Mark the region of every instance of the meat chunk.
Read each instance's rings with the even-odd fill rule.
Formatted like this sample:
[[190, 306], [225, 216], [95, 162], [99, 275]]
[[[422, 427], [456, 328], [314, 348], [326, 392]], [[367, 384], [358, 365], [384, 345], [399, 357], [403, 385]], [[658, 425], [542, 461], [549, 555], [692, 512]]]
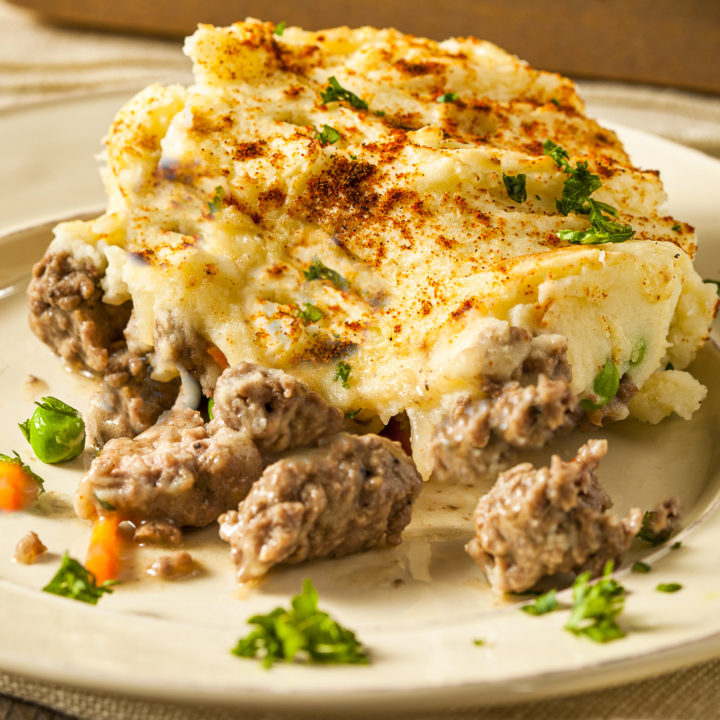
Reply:
[[558, 456], [553, 456], [550, 467], [537, 470], [527, 463], [520, 464], [501, 474], [492, 489], [480, 499], [474, 514], [476, 537], [465, 546], [468, 552], [483, 569], [493, 587], [498, 590], [519, 592], [532, 587], [544, 576], [559, 573], [588, 571], [599, 574], [607, 560], [620, 560], [642, 524], [642, 512], [634, 508], [623, 521], [605, 513], [612, 503], [596, 477], [598, 464], [607, 451], [607, 440], [590, 440], [580, 448], [576, 458], [566, 463]]
[[92, 463], [88, 472], [81, 481], [75, 499], [75, 508], [80, 517], [91, 518], [104, 506], [110, 505], [123, 517], [132, 521], [155, 520], [169, 521], [178, 527], [188, 526], [201, 527], [213, 522], [221, 513], [238, 504], [262, 471], [262, 460], [253, 443], [245, 436], [218, 423], [211, 423], [206, 427], [201, 415], [193, 410], [172, 410], [154, 426], [132, 439], [120, 438], [109, 441]]
[[434, 476], [439, 480], [471, 483], [487, 476], [508, 460], [514, 448], [540, 448], [553, 437], [574, 427], [579, 416], [577, 402], [570, 389], [568, 381], [563, 379], [551, 380], [541, 373], [535, 384], [521, 386], [518, 381], [507, 382], [491, 397], [473, 401], [466, 396], [462, 398], [449, 418], [439, 426], [432, 441], [431, 448], [434, 458]]
[[574, 427], [581, 416], [577, 401], [570, 388], [572, 373], [567, 358], [567, 342], [565, 337], [557, 334], [544, 334], [533, 337], [524, 329], [499, 322], [486, 328], [478, 342], [479, 350], [478, 366], [485, 397], [473, 400], [467, 394], [460, 397], [455, 408], [437, 428], [429, 446], [433, 459], [433, 475], [436, 479], [470, 484], [493, 475], [507, 465], [516, 448], [539, 448], [553, 437]]
[[536, 448], [541, 447], [561, 430], [573, 427], [576, 421], [575, 413], [576, 401], [570, 390], [568, 383], [563, 380], [550, 380], [541, 373], [536, 384], [523, 387], [516, 382], [508, 383], [500, 394], [493, 401], [488, 418], [488, 426], [494, 434], [509, 445], [519, 448]]
[[99, 284], [104, 274], [104, 268], [90, 255], [75, 255], [68, 250], [55, 248], [51, 245], [42, 260], [34, 266], [28, 294], [30, 312], [29, 321], [32, 331], [44, 342], [68, 362], [99, 373], [106, 369], [109, 357], [116, 346], [124, 344], [123, 332], [131, 312], [130, 302], [116, 307], [102, 302], [103, 291]]
[[186, 550], [172, 555], [162, 556], [156, 559], [147, 570], [147, 574], [160, 579], [169, 580], [177, 580], [186, 578], [196, 573], [198, 569], [196, 564], [191, 555]]
[[91, 397], [85, 419], [89, 444], [99, 448], [111, 439], [121, 437], [133, 437], [152, 426], [163, 412], [171, 408], [180, 390], [180, 383], [178, 379], [168, 382], [159, 382], [151, 378], [151, 367], [147, 359], [131, 353], [126, 348], [113, 354], [109, 359], [102, 389]]
[[133, 534], [133, 540], [140, 544], [149, 544], [180, 545], [183, 541], [182, 533], [177, 526], [168, 521], [160, 520], [144, 520], [138, 523]]
[[545, 375], [548, 379], [569, 381], [572, 377], [571, 367], [567, 359], [567, 341], [564, 336], [557, 334], [544, 334], [533, 336], [522, 328], [502, 323], [485, 328], [481, 337], [478, 341], [477, 370], [482, 379], [489, 396], [501, 394], [504, 382], [517, 381], [523, 386], [537, 383], [538, 376]]
[[212, 396], [216, 382], [223, 369], [210, 353], [211, 344], [194, 328], [185, 324], [178, 315], [169, 310], [165, 310], [158, 313], [154, 330], [154, 345], [157, 357], [161, 359], [163, 364], [178, 364], [188, 371], [192, 377], [199, 381], [206, 397]]
[[264, 456], [276, 454], [292, 448], [312, 445], [318, 438], [334, 434], [340, 430], [344, 419], [341, 411], [331, 406], [319, 395], [292, 376], [280, 370], [264, 368], [246, 361], [224, 371], [215, 385], [213, 415], [229, 427], [247, 433]]
[[360, 436], [340, 433], [325, 441], [321, 441], [318, 448], [280, 460], [269, 466], [236, 511], [227, 512], [219, 518], [221, 537], [232, 545], [231, 555], [238, 568], [238, 578], [243, 581], [261, 576], [273, 565], [281, 562], [295, 564], [313, 558], [342, 556], [372, 548], [386, 535], [388, 544], [398, 544], [403, 530], [410, 520], [412, 505], [423, 483], [412, 462], [396, 443], [373, 434]]
[[47, 548], [40, 539], [38, 535], [33, 531], [29, 531], [17, 544], [14, 550], [13, 559], [22, 564], [33, 564], [39, 556], [46, 552]]
[[[206, 526], [224, 512], [239, 505], [273, 453], [315, 443], [319, 437], [336, 432], [343, 422], [343, 415], [300, 382], [285, 373], [245, 363], [226, 370], [217, 382], [213, 421], [206, 425], [199, 413], [174, 406], [154, 427], [142, 428], [174, 398], [176, 383], [157, 383], [151, 379], [146, 361], [125, 351], [112, 357], [106, 391], [94, 401], [90, 426], [99, 443], [113, 434], [144, 430], [133, 439], [118, 437], [109, 440], [82, 480], [76, 496], [76, 510], [81, 517], [93, 517], [100, 508], [110, 505], [126, 518], [138, 524], [136, 539], [146, 542], [177, 542], [180, 526]], [[116, 419], [106, 416], [107, 405], [121, 413]]]

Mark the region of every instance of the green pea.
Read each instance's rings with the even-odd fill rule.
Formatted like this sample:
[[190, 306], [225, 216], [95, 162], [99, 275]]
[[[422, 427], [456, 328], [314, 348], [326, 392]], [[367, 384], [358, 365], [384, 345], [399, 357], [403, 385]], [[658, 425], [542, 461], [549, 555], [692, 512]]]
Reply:
[[48, 396], [42, 398], [40, 403], [36, 402], [37, 408], [31, 417], [18, 425], [38, 459], [46, 463], [58, 463], [73, 459], [83, 451], [85, 443], [85, 425], [79, 412], [55, 397]]
[[647, 341], [640, 339], [634, 344], [629, 360], [629, 364], [633, 367], [638, 366], [643, 360], [647, 350]]
[[606, 405], [616, 394], [619, 388], [620, 378], [618, 368], [612, 360], [608, 360], [594, 379], [593, 388], [598, 400], [584, 399], [581, 402], [581, 406], [588, 412], [598, 409]]

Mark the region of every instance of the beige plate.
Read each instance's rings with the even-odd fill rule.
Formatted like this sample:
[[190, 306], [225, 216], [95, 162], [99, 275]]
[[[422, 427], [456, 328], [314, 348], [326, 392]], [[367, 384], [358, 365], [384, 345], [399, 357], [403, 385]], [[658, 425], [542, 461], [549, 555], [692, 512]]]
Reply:
[[[659, 497], [677, 493], [686, 509], [679, 551], [634, 546], [629, 561], [642, 557], [653, 565], [651, 574], [618, 573], [629, 592], [621, 623], [629, 634], [621, 641], [598, 645], [565, 632], [566, 610], [535, 619], [518, 611], [517, 605], [494, 602], [484, 578], [461, 549], [471, 533], [471, 509], [480, 490], [425, 487], [402, 546], [276, 571], [254, 589], [236, 586], [226, 545], [218, 540], [214, 527], [190, 536], [185, 544], [205, 570], [198, 578], [174, 584], [143, 577], [143, 569], [160, 551], [142, 548], [128, 565], [134, 576], [94, 607], [41, 593], [65, 550], [83, 559], [90, 527], [72, 516], [71, 495], [83, 468], [80, 459], [60, 467], [43, 466], [33, 458], [15, 423], [30, 415], [34, 398], [49, 392], [82, 409], [93, 382], [71, 373], [27, 331], [23, 291], [32, 261], [42, 254], [52, 223], [39, 223], [30, 229], [4, 233], [0, 288], [0, 319], [4, 341], [0, 361], [0, 451], [16, 450], [45, 477], [48, 491], [33, 510], [0, 518], [0, 594], [4, 619], [0, 636], [0, 669], [51, 681], [144, 697], [243, 706], [313, 708], [338, 707], [365, 712], [372, 706], [404, 708], [503, 702], [587, 689], [645, 676], [720, 654], [720, 512], [714, 509], [720, 494], [720, 464], [717, 451], [720, 410], [720, 355], [709, 347], [698, 358], [693, 372], [710, 387], [709, 399], [690, 423], [673, 418], [653, 427], [629, 421], [600, 434], [610, 439], [610, 449], [600, 475], [621, 514], [632, 505], [650, 508]], [[121, 98], [110, 94], [0, 114], [0, 135], [6, 143], [2, 166], [2, 223], [6, 228], [76, 213], [103, 200], [91, 154]], [[283, 666], [265, 672], [254, 662], [233, 657], [228, 650], [247, 629], [245, 618], [286, 602], [308, 576], [319, 590], [322, 606], [355, 631], [373, 652], [370, 666], [329, 667]], [[698, 263], [704, 277], [720, 277], [720, 233], [716, 195], [720, 182], [720, 162], [636, 131], [620, 130], [637, 164], [662, 169], [674, 214], [697, 225], [703, 244]], [[10, 561], [13, 545], [29, 529], [36, 530], [52, 552], [45, 560], [27, 568]], [[568, 458], [585, 438], [578, 433], [554, 448]], [[682, 582], [684, 590], [671, 595], [653, 591], [658, 582]], [[43, 382], [28, 384], [29, 373]]]

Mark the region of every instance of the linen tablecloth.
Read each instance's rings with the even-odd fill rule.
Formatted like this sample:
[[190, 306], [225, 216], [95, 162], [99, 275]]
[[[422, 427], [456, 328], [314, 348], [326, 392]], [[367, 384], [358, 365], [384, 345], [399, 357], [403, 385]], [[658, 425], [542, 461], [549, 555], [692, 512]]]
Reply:
[[[149, 82], [191, 81], [189, 64], [176, 42], [61, 28], [43, 24], [36, 17], [0, 1], [0, 109], [101, 90], [128, 88], [128, 93]], [[557, 720], [720, 720], [720, 659], [649, 680], [564, 698], [491, 708], [479, 708], [407, 715], [417, 720], [440, 718], [448, 720], [530, 720], [550, 718]], [[67, 717], [91, 720], [256, 720], [280, 717], [277, 713], [172, 705], [92, 693], [43, 683], [0, 672], [0, 720], [60, 720]], [[720, 98], [666, 89], [595, 82], [579, 82], [590, 114], [651, 132], [720, 157]]]

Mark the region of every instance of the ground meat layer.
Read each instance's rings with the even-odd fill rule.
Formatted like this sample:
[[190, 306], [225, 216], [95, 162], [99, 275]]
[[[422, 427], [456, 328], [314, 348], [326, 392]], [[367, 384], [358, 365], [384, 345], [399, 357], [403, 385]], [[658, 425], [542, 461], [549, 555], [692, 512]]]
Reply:
[[103, 291], [99, 284], [104, 274], [104, 268], [100, 267], [89, 257], [77, 257], [65, 250], [55, 250], [51, 245], [42, 260], [34, 266], [28, 293], [30, 314], [29, 323], [32, 330], [38, 337], [69, 363], [97, 372], [104, 372], [113, 349], [124, 344], [123, 330], [130, 316], [131, 308], [129, 302], [119, 306], [108, 305], [102, 301]]
[[399, 544], [402, 530], [410, 521], [412, 504], [423, 484], [412, 462], [397, 444], [376, 435], [357, 436], [341, 433], [319, 444], [317, 449], [280, 460], [269, 466], [236, 511], [230, 511], [219, 519], [221, 537], [232, 544], [231, 555], [238, 568], [238, 578], [243, 581], [261, 576], [272, 566], [281, 562], [293, 564], [314, 558], [343, 556], [368, 549], [378, 544], [384, 535], [390, 545]]
[[502, 467], [518, 448], [539, 448], [555, 436], [574, 427], [581, 415], [577, 400], [570, 390], [571, 370], [566, 358], [567, 346], [565, 338], [559, 335], [541, 335], [534, 337], [521, 328], [501, 324], [489, 329], [483, 338], [484, 351], [480, 364], [486, 396], [475, 401], [466, 395], [461, 396], [452, 412], [438, 427], [430, 443], [434, 464], [433, 475], [437, 480], [470, 483], [484, 479]]
[[152, 369], [147, 359], [123, 350], [110, 356], [102, 388], [91, 397], [85, 419], [89, 443], [99, 449], [110, 439], [122, 437], [132, 438], [151, 427], [163, 412], [171, 408], [180, 390], [179, 378], [169, 382], [159, 382], [150, 378]]
[[492, 396], [474, 401], [466, 396], [462, 397], [449, 417], [440, 425], [433, 438], [431, 446], [434, 459], [434, 478], [444, 481], [471, 483], [485, 478], [509, 459], [515, 449], [543, 447], [552, 437], [574, 428], [580, 415], [576, 398], [572, 395], [568, 382], [562, 379], [552, 380], [541, 374], [535, 384], [522, 386], [516, 381], [507, 382]]
[[210, 354], [211, 344], [194, 328], [187, 325], [171, 310], [159, 311], [156, 317], [154, 332], [154, 345], [156, 353], [166, 363], [170, 362], [178, 364], [188, 371], [192, 377], [199, 381], [206, 396], [212, 396], [215, 385], [223, 369]]
[[531, 588], [544, 576], [559, 573], [589, 571], [598, 575], [608, 559], [619, 562], [641, 525], [642, 512], [634, 508], [623, 521], [605, 513], [612, 503], [596, 477], [597, 465], [607, 450], [607, 441], [591, 440], [580, 448], [576, 458], [567, 463], [553, 455], [550, 467], [537, 469], [527, 463], [520, 464], [501, 474], [492, 489], [479, 500], [474, 517], [476, 536], [466, 547], [467, 551], [483, 569], [493, 587], [498, 590], [519, 592]]

